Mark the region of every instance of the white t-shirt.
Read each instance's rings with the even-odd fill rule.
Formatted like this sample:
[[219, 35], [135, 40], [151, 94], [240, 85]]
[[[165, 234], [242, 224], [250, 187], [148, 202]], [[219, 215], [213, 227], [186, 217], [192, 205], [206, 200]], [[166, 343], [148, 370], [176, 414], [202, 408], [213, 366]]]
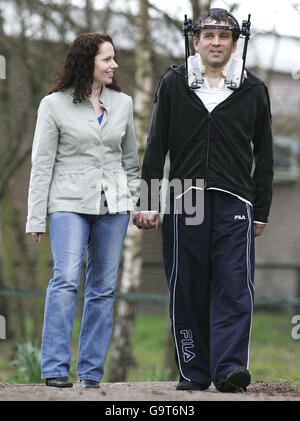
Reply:
[[233, 93], [233, 90], [228, 89], [224, 87], [225, 88], [209, 88], [203, 87], [199, 89], [194, 90], [196, 91], [195, 92], [208, 110], [210, 112], [220, 103], [222, 102]]

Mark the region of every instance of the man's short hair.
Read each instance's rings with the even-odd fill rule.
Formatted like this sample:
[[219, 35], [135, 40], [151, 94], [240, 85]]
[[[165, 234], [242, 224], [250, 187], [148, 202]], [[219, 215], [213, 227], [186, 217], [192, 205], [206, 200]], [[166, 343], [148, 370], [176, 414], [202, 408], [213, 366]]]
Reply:
[[[203, 25], [206, 20], [213, 20], [217, 22], [218, 23], [224, 22], [232, 27], [236, 30], [232, 32], [233, 43], [234, 42], [238, 41], [240, 28], [238, 24], [230, 15], [225, 9], [210, 9], [208, 10], [203, 12], [197, 19], [195, 23], [195, 26], [200, 25], [198, 26]], [[201, 29], [194, 31], [194, 35], [199, 38], [200, 37]]]

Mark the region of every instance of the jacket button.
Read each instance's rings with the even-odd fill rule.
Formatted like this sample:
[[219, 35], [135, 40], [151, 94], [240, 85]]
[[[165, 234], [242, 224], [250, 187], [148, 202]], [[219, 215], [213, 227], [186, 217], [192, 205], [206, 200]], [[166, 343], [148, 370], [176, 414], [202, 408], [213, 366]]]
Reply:
[[106, 186], [108, 185], [104, 186], [104, 190], [107, 191], [108, 190], [108, 186]]
[[97, 169], [100, 169], [102, 167], [100, 166], [102, 165], [98, 164], [96, 166]]

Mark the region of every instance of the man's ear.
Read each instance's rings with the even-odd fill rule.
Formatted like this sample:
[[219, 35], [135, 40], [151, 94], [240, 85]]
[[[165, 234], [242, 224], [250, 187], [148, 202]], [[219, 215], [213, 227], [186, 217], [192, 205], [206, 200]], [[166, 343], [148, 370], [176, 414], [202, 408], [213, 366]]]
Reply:
[[194, 48], [196, 52], [199, 52], [199, 38], [195, 36], [193, 38], [193, 42]]
[[233, 42], [233, 46], [232, 53], [234, 53], [236, 51], [237, 47], [237, 41], [235, 41]]

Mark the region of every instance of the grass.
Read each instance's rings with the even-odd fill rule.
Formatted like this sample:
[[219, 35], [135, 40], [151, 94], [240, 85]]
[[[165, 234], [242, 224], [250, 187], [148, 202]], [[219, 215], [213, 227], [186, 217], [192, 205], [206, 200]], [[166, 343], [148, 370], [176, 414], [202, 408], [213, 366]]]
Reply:
[[[255, 311], [253, 319], [250, 353], [250, 368], [253, 381], [297, 383], [300, 387], [300, 339], [296, 340], [291, 338], [291, 330], [293, 326], [291, 322], [293, 314], [286, 312], [275, 313]], [[138, 315], [133, 342], [134, 356], [136, 365], [129, 370], [128, 381], [160, 381], [169, 380], [170, 371], [163, 366], [165, 344], [169, 322], [164, 315]], [[0, 382], [26, 382], [17, 368], [11, 364], [12, 359], [17, 359], [16, 354], [13, 355], [9, 342], [3, 339], [0, 343]], [[77, 348], [77, 340], [80, 327], [80, 323], [77, 319], [74, 326], [73, 339], [72, 360], [70, 374], [70, 379], [76, 382], [77, 378], [76, 368]], [[109, 354], [108, 354], [103, 381], [107, 381], [107, 376], [109, 361]], [[33, 358], [37, 357], [33, 351]], [[174, 358], [173, 352], [170, 358]]]
[[165, 317], [160, 315], [155, 315], [149, 316], [141, 315], [136, 322], [135, 333], [133, 342], [134, 356], [136, 363], [136, 367], [131, 368], [129, 372], [128, 379], [130, 381], [159, 381], [168, 380], [168, 370], [163, 367], [164, 353], [165, 344], [167, 333], [167, 321]]
[[40, 352], [39, 348], [35, 346], [30, 343], [25, 343], [23, 344], [19, 344], [13, 360], [11, 363], [12, 366], [16, 367], [16, 373], [14, 379], [15, 383], [38, 383], [41, 381], [40, 358]]
[[288, 312], [276, 314], [260, 312], [256, 312], [253, 319], [250, 354], [250, 367], [253, 381], [257, 381], [261, 380], [268, 381], [289, 381], [300, 382], [300, 339], [296, 340], [292, 338], [291, 333], [292, 327], [294, 326], [291, 322], [292, 314]]

